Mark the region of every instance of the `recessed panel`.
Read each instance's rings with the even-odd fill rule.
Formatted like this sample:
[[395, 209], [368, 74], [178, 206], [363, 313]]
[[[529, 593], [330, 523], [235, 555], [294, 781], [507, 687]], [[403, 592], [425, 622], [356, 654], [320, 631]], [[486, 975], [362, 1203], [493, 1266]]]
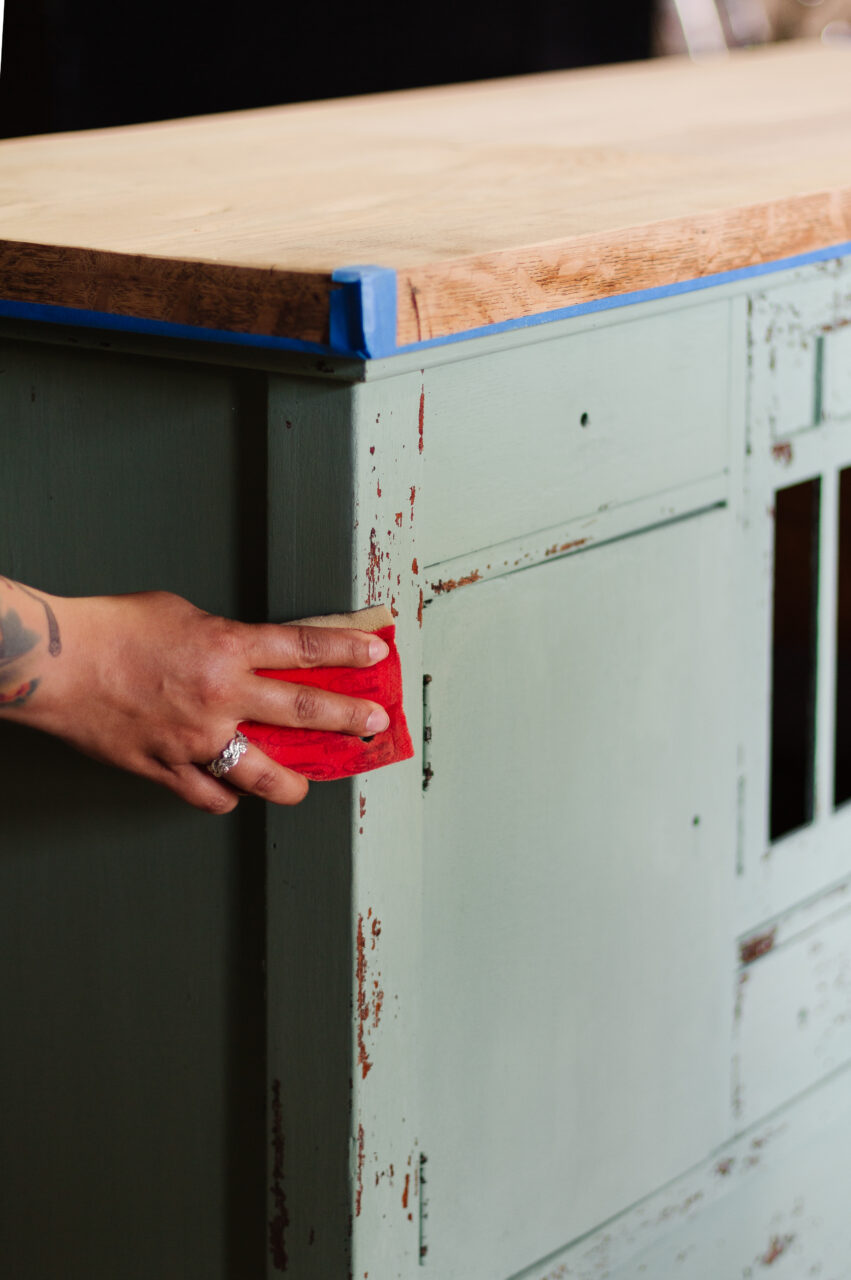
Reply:
[[442, 1280], [503, 1280], [584, 1233], [697, 1162], [725, 1137], [729, 1108], [729, 1045], [733, 992], [728, 901], [735, 859], [736, 746], [731, 703], [730, 513], [719, 510], [500, 579], [459, 589], [428, 607], [425, 622], [425, 669], [430, 673], [431, 777], [424, 799], [423, 1149], [428, 1157], [427, 1263]]

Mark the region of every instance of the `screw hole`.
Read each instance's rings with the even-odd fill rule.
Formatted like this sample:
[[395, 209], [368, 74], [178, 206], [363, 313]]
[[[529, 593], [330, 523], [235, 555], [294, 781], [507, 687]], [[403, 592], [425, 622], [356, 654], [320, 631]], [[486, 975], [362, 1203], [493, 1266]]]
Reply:
[[580, 426], [584, 427], [588, 426], [590, 421], [589, 415], [587, 412], [583, 412], [580, 417]]

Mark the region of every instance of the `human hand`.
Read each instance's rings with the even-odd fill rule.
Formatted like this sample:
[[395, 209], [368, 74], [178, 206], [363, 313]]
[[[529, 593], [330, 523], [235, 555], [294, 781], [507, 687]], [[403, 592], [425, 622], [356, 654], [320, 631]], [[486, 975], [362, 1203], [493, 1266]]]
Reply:
[[227, 813], [237, 805], [240, 791], [280, 804], [297, 804], [308, 791], [304, 777], [275, 763], [252, 744], [221, 782], [210, 775], [204, 766], [220, 754], [243, 720], [369, 736], [387, 728], [388, 714], [373, 702], [257, 676], [256, 669], [373, 665], [387, 656], [388, 646], [377, 637], [357, 630], [239, 623], [205, 613], [180, 597], [163, 591], [108, 597], [61, 598], [33, 592], [19, 584], [0, 578], [0, 714], [53, 733], [89, 755], [162, 783], [193, 805], [214, 813]]

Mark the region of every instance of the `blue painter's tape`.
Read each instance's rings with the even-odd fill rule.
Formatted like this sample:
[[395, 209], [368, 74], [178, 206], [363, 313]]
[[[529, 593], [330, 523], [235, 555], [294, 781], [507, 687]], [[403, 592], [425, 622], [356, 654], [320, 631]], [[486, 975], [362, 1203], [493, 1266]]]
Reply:
[[851, 255], [851, 240], [839, 244], [792, 257], [740, 268], [707, 276], [589, 301], [545, 312], [479, 327], [454, 334], [410, 344], [396, 349], [398, 353], [406, 353], [540, 325], [574, 317], [618, 308], [644, 302], [706, 289], [743, 279], [771, 274], [821, 261], [837, 259]]
[[52, 305], [0, 300], [0, 316], [58, 324], [192, 340], [215, 342], [270, 349], [324, 355], [348, 355], [352, 353], [335, 352], [328, 346], [297, 339], [216, 330], [208, 328]]
[[393, 354], [396, 350], [397, 298], [396, 271], [389, 268], [366, 265], [342, 268], [332, 272], [332, 281], [342, 286], [330, 294], [329, 312], [330, 343], [333, 350], [343, 350], [369, 359]]
[[362, 360], [428, 349], [668, 297], [675, 296], [753, 277], [758, 277], [815, 263], [851, 256], [851, 240], [804, 254], [644, 290], [607, 297], [407, 345], [396, 347], [397, 301], [395, 270], [386, 267], [356, 266], [335, 270], [331, 279], [341, 286], [330, 294], [330, 345], [325, 345], [292, 338], [240, 333], [59, 306], [0, 300], [0, 315], [26, 320], [242, 346]]

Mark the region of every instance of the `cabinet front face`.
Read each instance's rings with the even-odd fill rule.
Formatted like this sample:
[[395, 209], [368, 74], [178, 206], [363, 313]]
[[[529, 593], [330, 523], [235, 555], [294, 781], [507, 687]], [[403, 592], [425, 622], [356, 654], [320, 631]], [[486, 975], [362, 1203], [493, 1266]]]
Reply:
[[736, 746], [732, 725], [730, 553], [734, 520], [728, 508], [717, 509], [436, 599], [426, 612], [423, 647], [431, 774], [424, 800], [422, 1145], [428, 1156], [426, 1244], [428, 1265], [444, 1280], [493, 1280], [514, 1275], [688, 1168], [724, 1139], [728, 1121], [729, 1038], [732, 1015], [729, 900], [735, 844]]

